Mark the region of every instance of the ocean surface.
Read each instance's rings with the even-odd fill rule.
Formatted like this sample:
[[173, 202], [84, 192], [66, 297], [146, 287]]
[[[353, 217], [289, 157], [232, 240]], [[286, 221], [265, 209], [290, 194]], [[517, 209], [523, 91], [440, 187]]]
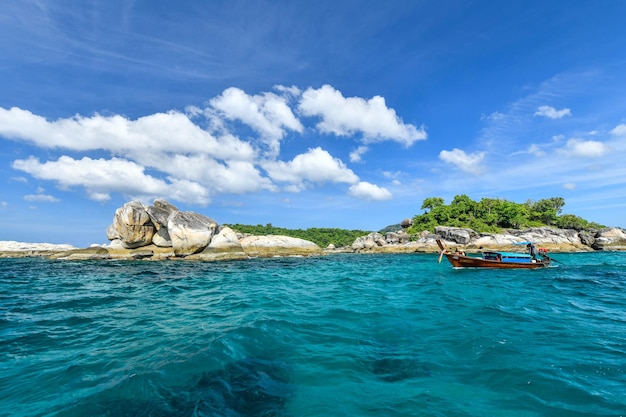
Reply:
[[0, 259], [0, 416], [500, 416], [626, 416], [626, 253], [594, 253], [586, 254], [555, 254], [556, 266], [539, 271], [453, 270], [447, 262], [437, 263], [437, 255], [338, 255], [309, 258], [284, 258], [212, 263], [181, 261], [54, 261], [39, 259]]

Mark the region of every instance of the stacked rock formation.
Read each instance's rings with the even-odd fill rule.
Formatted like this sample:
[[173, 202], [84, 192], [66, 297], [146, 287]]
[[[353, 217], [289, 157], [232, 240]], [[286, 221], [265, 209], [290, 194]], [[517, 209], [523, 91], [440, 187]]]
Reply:
[[[231, 229], [225, 226], [220, 226], [214, 219], [198, 213], [189, 211], [180, 211], [177, 207], [162, 199], [155, 199], [152, 206], [144, 206], [140, 201], [133, 201], [125, 204], [114, 212], [113, 222], [107, 229], [107, 238], [112, 242], [107, 251], [110, 257], [148, 258], [159, 259], [174, 257], [203, 260], [240, 259], [251, 257], [288, 256], [312, 255], [321, 253], [321, 249], [314, 243], [300, 239], [283, 236], [246, 237], [238, 235]], [[90, 255], [92, 258], [106, 256], [102, 251]]]

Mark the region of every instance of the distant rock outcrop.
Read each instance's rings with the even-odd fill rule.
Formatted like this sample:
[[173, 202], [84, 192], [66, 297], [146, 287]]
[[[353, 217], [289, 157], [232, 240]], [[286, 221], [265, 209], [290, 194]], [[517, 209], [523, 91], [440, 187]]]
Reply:
[[599, 231], [595, 234], [592, 245], [591, 246], [596, 250], [626, 250], [626, 234], [623, 229], [613, 228], [607, 228]]
[[[424, 232], [417, 236], [411, 241], [396, 238], [396, 233], [387, 233], [385, 239], [381, 239], [380, 234], [374, 233], [357, 238], [350, 248], [356, 252], [368, 251], [390, 253], [439, 251], [435, 240], [440, 239], [448, 246], [471, 251], [480, 251], [484, 249], [490, 249], [519, 250], [519, 243], [529, 241], [553, 251], [626, 250], [626, 233], [620, 228], [608, 228], [595, 232], [560, 229], [552, 227], [538, 227], [519, 230], [508, 230], [500, 234], [478, 233], [469, 228], [447, 227], [441, 226], [435, 228], [435, 233]], [[403, 233], [399, 230], [397, 234]]]

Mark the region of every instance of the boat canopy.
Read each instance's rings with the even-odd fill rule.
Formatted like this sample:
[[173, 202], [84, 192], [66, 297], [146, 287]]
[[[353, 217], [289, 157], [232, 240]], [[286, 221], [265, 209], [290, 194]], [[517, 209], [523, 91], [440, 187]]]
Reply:
[[488, 260], [495, 260], [505, 262], [529, 263], [533, 260], [529, 254], [514, 252], [499, 252], [490, 251], [488, 252], [483, 252], [483, 259]]
[[524, 245], [533, 244], [533, 242], [528, 241], [524, 241], [522, 242], [513, 242], [513, 245]]
[[483, 252], [483, 256], [500, 256], [503, 258], [524, 258], [528, 259], [532, 257], [528, 254], [525, 253], [511, 252], [489, 251], [487, 252]]

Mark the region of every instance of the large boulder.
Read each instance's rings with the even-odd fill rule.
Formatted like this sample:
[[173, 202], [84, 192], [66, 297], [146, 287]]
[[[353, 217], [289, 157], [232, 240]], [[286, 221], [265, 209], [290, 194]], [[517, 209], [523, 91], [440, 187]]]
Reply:
[[279, 235], [270, 235], [268, 236], [246, 236], [241, 239], [240, 243], [244, 251], [248, 256], [255, 257], [292, 256], [305, 256], [321, 254], [322, 252], [321, 248], [313, 242], [298, 238]]
[[542, 227], [537, 227], [519, 230], [509, 230], [509, 233], [520, 238], [523, 241], [528, 241], [536, 243], [556, 245], [582, 245], [581, 239], [579, 235], [579, 232], [573, 229], [560, 229], [547, 226]]
[[466, 245], [470, 243], [471, 239], [477, 235], [477, 233], [471, 229], [465, 228], [452, 227], [440, 226], [436, 226], [435, 229], [435, 233], [445, 240], [454, 242], [459, 244]]
[[108, 241], [119, 240], [119, 237], [116, 230], [114, 222], [107, 227], [106, 233]]
[[351, 246], [352, 249], [356, 251], [366, 250], [370, 250], [375, 248], [385, 246], [386, 242], [385, 238], [379, 232], [373, 232], [367, 235], [359, 237], [355, 240]]
[[237, 235], [233, 230], [228, 227], [222, 227], [219, 233], [213, 237], [210, 243], [202, 252], [186, 257], [186, 259], [194, 259], [207, 261], [228, 260], [234, 260], [247, 259], [248, 257], [244, 251]]
[[138, 201], [132, 201], [117, 209], [114, 216], [112, 228], [107, 229], [107, 237], [111, 240], [119, 238], [125, 248], [135, 248], [147, 245], [151, 243], [155, 232], [155, 228], [150, 217], [142, 203]]
[[593, 245], [593, 249], [598, 250], [626, 250], [626, 234], [623, 229], [615, 228], [606, 228], [597, 232], [594, 241]]
[[411, 218], [406, 218], [401, 221], [401, 227], [404, 229], [406, 229], [410, 227], [414, 224], [414, 220]]
[[175, 211], [168, 217], [167, 228], [172, 244], [173, 249], [176, 256], [187, 256], [201, 251], [208, 246], [212, 238], [216, 233], [218, 226], [216, 221], [206, 216], [194, 212], [182, 211]]
[[150, 217], [157, 231], [158, 230], [167, 226], [168, 218], [174, 211], [170, 211], [154, 206], [150, 206], [146, 208], [146, 211]]
[[153, 238], [152, 243], [159, 247], [172, 247], [172, 242], [167, 226], [169, 217], [175, 212], [179, 211], [178, 208], [165, 200], [161, 199], [155, 199], [152, 206], [147, 207], [146, 210], [150, 216], [155, 227], [156, 232]]
[[405, 231], [401, 230], [402, 231], [394, 232], [387, 232], [385, 235], [385, 240], [386, 244], [404, 244], [409, 242], [410, 238], [410, 236]]
[[156, 246], [165, 248], [173, 246], [171, 238], [168, 231], [167, 227], [160, 227], [156, 232], [153, 237], [152, 242]]
[[592, 247], [595, 242], [595, 237], [594, 233], [587, 231], [581, 231], [577, 233], [582, 243], [587, 246]]

